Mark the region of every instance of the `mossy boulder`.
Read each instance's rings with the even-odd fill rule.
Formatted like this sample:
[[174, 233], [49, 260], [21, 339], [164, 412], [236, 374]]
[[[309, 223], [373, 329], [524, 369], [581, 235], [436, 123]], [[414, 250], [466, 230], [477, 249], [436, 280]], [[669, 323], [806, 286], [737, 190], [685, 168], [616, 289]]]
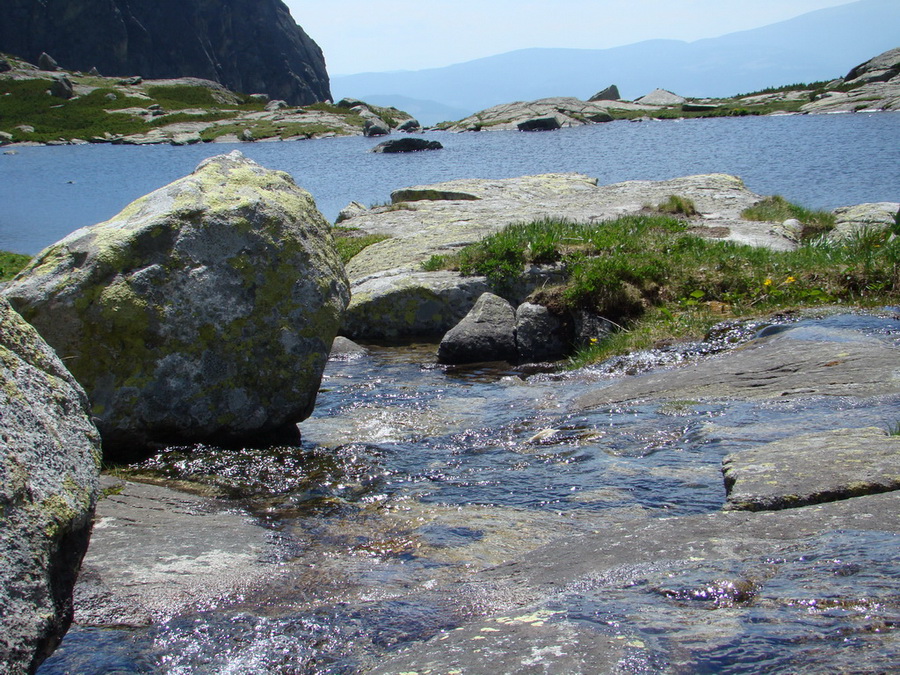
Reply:
[[263, 168], [237, 152], [206, 160], [190, 175], [133, 202], [109, 221], [77, 231], [40, 253], [5, 291], [10, 301], [53, 347], [88, 393], [107, 456], [120, 457], [165, 444], [201, 442], [254, 445], [267, 435], [296, 431], [295, 425], [311, 413], [327, 356], [349, 298], [348, 284], [327, 223], [308, 192], [298, 187], [288, 174]]
[[0, 298], [0, 473], [0, 665], [0, 671], [8, 675], [31, 673], [55, 649], [73, 619], [72, 590], [88, 542], [98, 489], [100, 437], [91, 420], [87, 396], [53, 351], [4, 299]]

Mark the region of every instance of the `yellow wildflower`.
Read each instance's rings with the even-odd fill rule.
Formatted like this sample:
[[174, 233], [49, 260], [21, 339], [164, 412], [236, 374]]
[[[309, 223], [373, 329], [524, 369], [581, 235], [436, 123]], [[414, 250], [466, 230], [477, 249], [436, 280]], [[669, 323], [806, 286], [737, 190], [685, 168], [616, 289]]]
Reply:
[[772, 279], [768, 278], [763, 282], [764, 287], [765, 286], [771, 286], [773, 282]]
[[788, 276], [785, 281], [786, 284], [794, 283], [796, 281], [795, 277], [791, 276]]

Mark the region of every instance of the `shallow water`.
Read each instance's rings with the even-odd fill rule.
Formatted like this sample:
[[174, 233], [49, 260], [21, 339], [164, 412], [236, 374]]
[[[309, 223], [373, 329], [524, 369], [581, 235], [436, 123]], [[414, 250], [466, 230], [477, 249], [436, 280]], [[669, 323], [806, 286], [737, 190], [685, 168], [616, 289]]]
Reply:
[[[616, 380], [615, 370], [595, 368], [562, 375], [530, 375], [499, 363], [463, 369], [437, 366], [434, 345], [374, 347], [366, 358], [328, 363], [315, 414], [301, 425], [304, 448], [222, 452], [212, 448], [170, 449], [142, 467], [168, 477], [207, 482], [264, 523], [278, 540], [284, 574], [267, 589], [215, 611], [173, 617], [147, 629], [127, 631], [74, 627], [58, 652], [40, 670], [41, 675], [120, 673], [361, 673], [398, 647], [439, 633], [491, 609], [493, 601], [464, 585], [476, 571], [517, 558], [557, 537], [593, 531], [608, 518], [642, 519], [712, 513], [725, 502], [720, 462], [726, 454], [796, 434], [853, 426], [889, 427], [897, 424], [900, 396], [859, 399], [837, 397], [724, 403], [690, 401], [627, 404], [575, 413], [569, 403], [587, 391]], [[900, 617], [896, 537], [870, 532], [839, 532], [783, 546], [777, 559], [751, 560], [738, 564], [687, 562], [622, 570], [622, 576], [590, 580], [551, 606], [553, 614], [610, 634], [626, 633], [634, 644], [621, 672], [886, 672], [899, 655], [891, 637]], [[900, 313], [888, 310], [879, 316], [835, 316], [794, 323], [795, 334], [900, 342]], [[643, 363], [671, 358], [665, 354], [636, 356]]]

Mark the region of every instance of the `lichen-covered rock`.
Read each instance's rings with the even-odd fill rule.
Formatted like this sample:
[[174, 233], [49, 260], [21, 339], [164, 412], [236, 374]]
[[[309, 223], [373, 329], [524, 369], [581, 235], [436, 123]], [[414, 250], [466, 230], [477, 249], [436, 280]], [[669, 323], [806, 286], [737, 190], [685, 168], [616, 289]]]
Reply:
[[479, 297], [471, 311], [441, 339], [438, 351], [438, 360], [443, 363], [454, 364], [501, 360], [515, 360], [519, 357], [516, 342], [516, 311], [509, 302], [498, 296], [491, 293], [484, 293]]
[[879, 202], [862, 204], [835, 209], [835, 227], [829, 234], [829, 238], [833, 240], [844, 239], [864, 230], [883, 230], [897, 227], [900, 216], [900, 203], [894, 202]]
[[461, 277], [458, 273], [442, 271], [438, 272], [415, 272], [398, 275], [375, 276], [354, 286], [352, 299], [346, 313], [342, 331], [352, 338], [371, 339], [441, 336], [460, 321], [470, 310], [479, 296], [490, 289], [485, 277]]
[[51, 349], [4, 299], [0, 298], [0, 483], [0, 670], [6, 675], [30, 674], [53, 651], [72, 621], [72, 588], [87, 546], [97, 494], [100, 453], [100, 436], [91, 422], [87, 396]]
[[110, 221], [79, 230], [42, 252], [6, 289], [7, 298], [56, 350], [89, 395], [107, 453], [113, 456], [160, 444], [199, 442], [252, 443], [261, 435], [289, 430], [311, 412], [324, 366], [348, 299], [347, 281], [327, 224], [312, 200], [285, 172], [269, 171], [235, 152], [204, 161], [193, 173], [132, 203]]

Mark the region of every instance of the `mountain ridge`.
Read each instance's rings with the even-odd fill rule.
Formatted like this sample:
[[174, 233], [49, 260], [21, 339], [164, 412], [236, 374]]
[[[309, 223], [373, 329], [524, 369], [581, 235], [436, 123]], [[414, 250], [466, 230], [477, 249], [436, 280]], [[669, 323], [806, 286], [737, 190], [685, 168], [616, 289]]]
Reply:
[[[401, 96], [474, 112], [501, 103], [570, 95], [582, 99], [615, 82], [625, 98], [634, 98], [661, 87], [689, 97], [727, 96], [785, 84], [837, 78], [845, 74], [849, 64], [860, 63], [878, 53], [896, 46], [896, 26], [900, 25], [900, 4], [892, 0], [862, 0], [845, 5], [819, 10], [768, 26], [690, 42], [660, 38], [608, 49], [527, 48], [439, 68], [385, 73], [365, 73], [331, 78], [335, 96], [353, 96], [385, 102]], [[419, 111], [419, 120], [427, 124], [439, 121]]]

